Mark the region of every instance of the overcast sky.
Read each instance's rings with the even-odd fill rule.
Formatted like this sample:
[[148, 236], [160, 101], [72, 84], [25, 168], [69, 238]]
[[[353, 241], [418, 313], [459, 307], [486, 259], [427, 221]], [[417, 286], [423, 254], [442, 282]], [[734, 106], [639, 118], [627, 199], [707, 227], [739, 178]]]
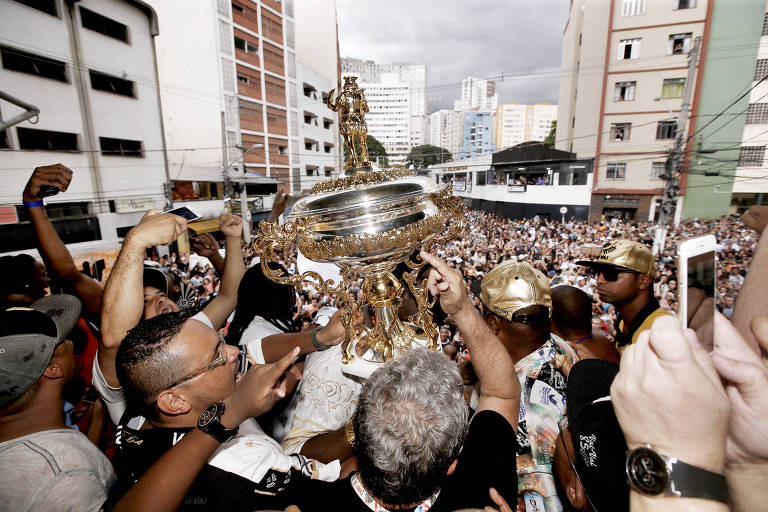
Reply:
[[427, 103], [433, 97], [433, 110], [453, 107], [453, 100], [460, 96], [462, 79], [468, 76], [483, 78], [499, 77], [504, 73], [506, 79], [496, 81], [499, 104], [513, 101], [526, 104], [541, 102], [557, 103], [562, 34], [568, 17], [569, 0], [337, 0], [340, 51], [341, 56], [373, 60], [379, 63], [401, 62], [427, 65]]

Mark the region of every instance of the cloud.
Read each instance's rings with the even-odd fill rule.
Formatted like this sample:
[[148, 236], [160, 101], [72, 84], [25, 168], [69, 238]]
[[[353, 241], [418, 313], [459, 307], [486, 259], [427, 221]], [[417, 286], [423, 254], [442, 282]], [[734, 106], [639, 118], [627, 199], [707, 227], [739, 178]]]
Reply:
[[467, 76], [486, 78], [495, 77], [500, 102], [534, 103], [544, 101], [557, 104], [562, 33], [568, 18], [569, 0], [364, 0], [337, 0], [337, 7], [341, 56], [373, 60], [379, 63], [403, 62], [427, 65], [427, 96], [433, 100], [433, 109], [452, 108], [453, 100], [459, 98], [461, 80]]

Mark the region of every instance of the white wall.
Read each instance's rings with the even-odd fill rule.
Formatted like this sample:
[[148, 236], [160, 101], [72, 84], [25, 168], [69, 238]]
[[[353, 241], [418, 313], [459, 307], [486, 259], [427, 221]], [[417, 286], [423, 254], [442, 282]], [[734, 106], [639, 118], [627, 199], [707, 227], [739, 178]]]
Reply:
[[[336, 142], [338, 127], [334, 114], [322, 101], [322, 91], [328, 92], [335, 87], [334, 81], [314, 71], [301, 63], [297, 63], [297, 80], [299, 91], [299, 146], [298, 150], [299, 158], [301, 189], [311, 188], [316, 182], [326, 179], [325, 174], [325, 167], [332, 167], [337, 170], [339, 148]], [[315, 89], [313, 97], [308, 97], [303, 94], [303, 84], [312, 85]], [[304, 139], [310, 139], [317, 142], [317, 150], [305, 150]], [[306, 165], [318, 166], [318, 176], [306, 176]], [[304, 122], [304, 112], [315, 114], [310, 124]], [[328, 129], [324, 128], [323, 118], [334, 120]], [[324, 149], [325, 143], [333, 145], [330, 153], [325, 153]]]

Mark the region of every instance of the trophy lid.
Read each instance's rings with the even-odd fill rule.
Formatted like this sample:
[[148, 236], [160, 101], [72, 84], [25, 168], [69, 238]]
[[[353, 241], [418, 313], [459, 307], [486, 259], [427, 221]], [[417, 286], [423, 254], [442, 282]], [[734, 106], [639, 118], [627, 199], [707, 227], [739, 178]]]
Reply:
[[430, 178], [423, 176], [416, 176], [404, 169], [384, 170], [363, 171], [356, 174], [323, 181], [315, 185], [309, 195], [298, 200], [293, 206], [288, 218], [304, 218], [317, 215], [329, 215], [363, 209], [372, 212], [379, 211], [385, 207], [409, 202], [438, 191], [440, 187]]

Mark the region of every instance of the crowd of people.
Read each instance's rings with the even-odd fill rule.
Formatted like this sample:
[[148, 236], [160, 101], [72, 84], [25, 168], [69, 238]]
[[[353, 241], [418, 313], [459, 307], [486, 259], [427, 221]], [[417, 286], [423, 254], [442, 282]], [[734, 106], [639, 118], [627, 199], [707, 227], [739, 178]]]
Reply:
[[[768, 263], [768, 207], [755, 207], [741, 217], [687, 221], [671, 230], [658, 257], [651, 250], [655, 226], [645, 222], [559, 222], [542, 219], [511, 220], [467, 209], [462, 234], [454, 241], [411, 257], [426, 264], [418, 280], [435, 300], [429, 312], [439, 328], [438, 351], [416, 347], [401, 352], [364, 378], [344, 372], [341, 341], [389, 320], [362, 305], [364, 277], [351, 271], [343, 284], [357, 302], [353, 315], [344, 316], [342, 297], [319, 293], [308, 279], [302, 289], [273, 282], [267, 274], [298, 274], [306, 263], [293, 245], [279, 254], [276, 262], [261, 261], [254, 241], [242, 241], [242, 218], [222, 213], [217, 234], [192, 234], [185, 218], [150, 210], [128, 234], [105, 284], [80, 273], [46, 215], [40, 188], [48, 184], [65, 193], [74, 174], [65, 166], [37, 167], [23, 192], [42, 262], [25, 255], [0, 257], [6, 278], [0, 291], [0, 473], [0, 501], [13, 510], [166, 510], [185, 509], [418, 511], [479, 510], [557, 512], [564, 510], [760, 510], [768, 485], [768, 317], [761, 316]], [[716, 234], [719, 271], [714, 301], [690, 304], [689, 329], [683, 332], [677, 319], [676, 254], [680, 241], [703, 234]], [[419, 313], [405, 294], [395, 314], [408, 324]], [[269, 221], [279, 223], [288, 197], [280, 193]], [[196, 258], [179, 253], [176, 240], [187, 235]], [[720, 312], [697, 323], [698, 312], [710, 307]], [[713, 349], [705, 350], [698, 341], [714, 336]]]

